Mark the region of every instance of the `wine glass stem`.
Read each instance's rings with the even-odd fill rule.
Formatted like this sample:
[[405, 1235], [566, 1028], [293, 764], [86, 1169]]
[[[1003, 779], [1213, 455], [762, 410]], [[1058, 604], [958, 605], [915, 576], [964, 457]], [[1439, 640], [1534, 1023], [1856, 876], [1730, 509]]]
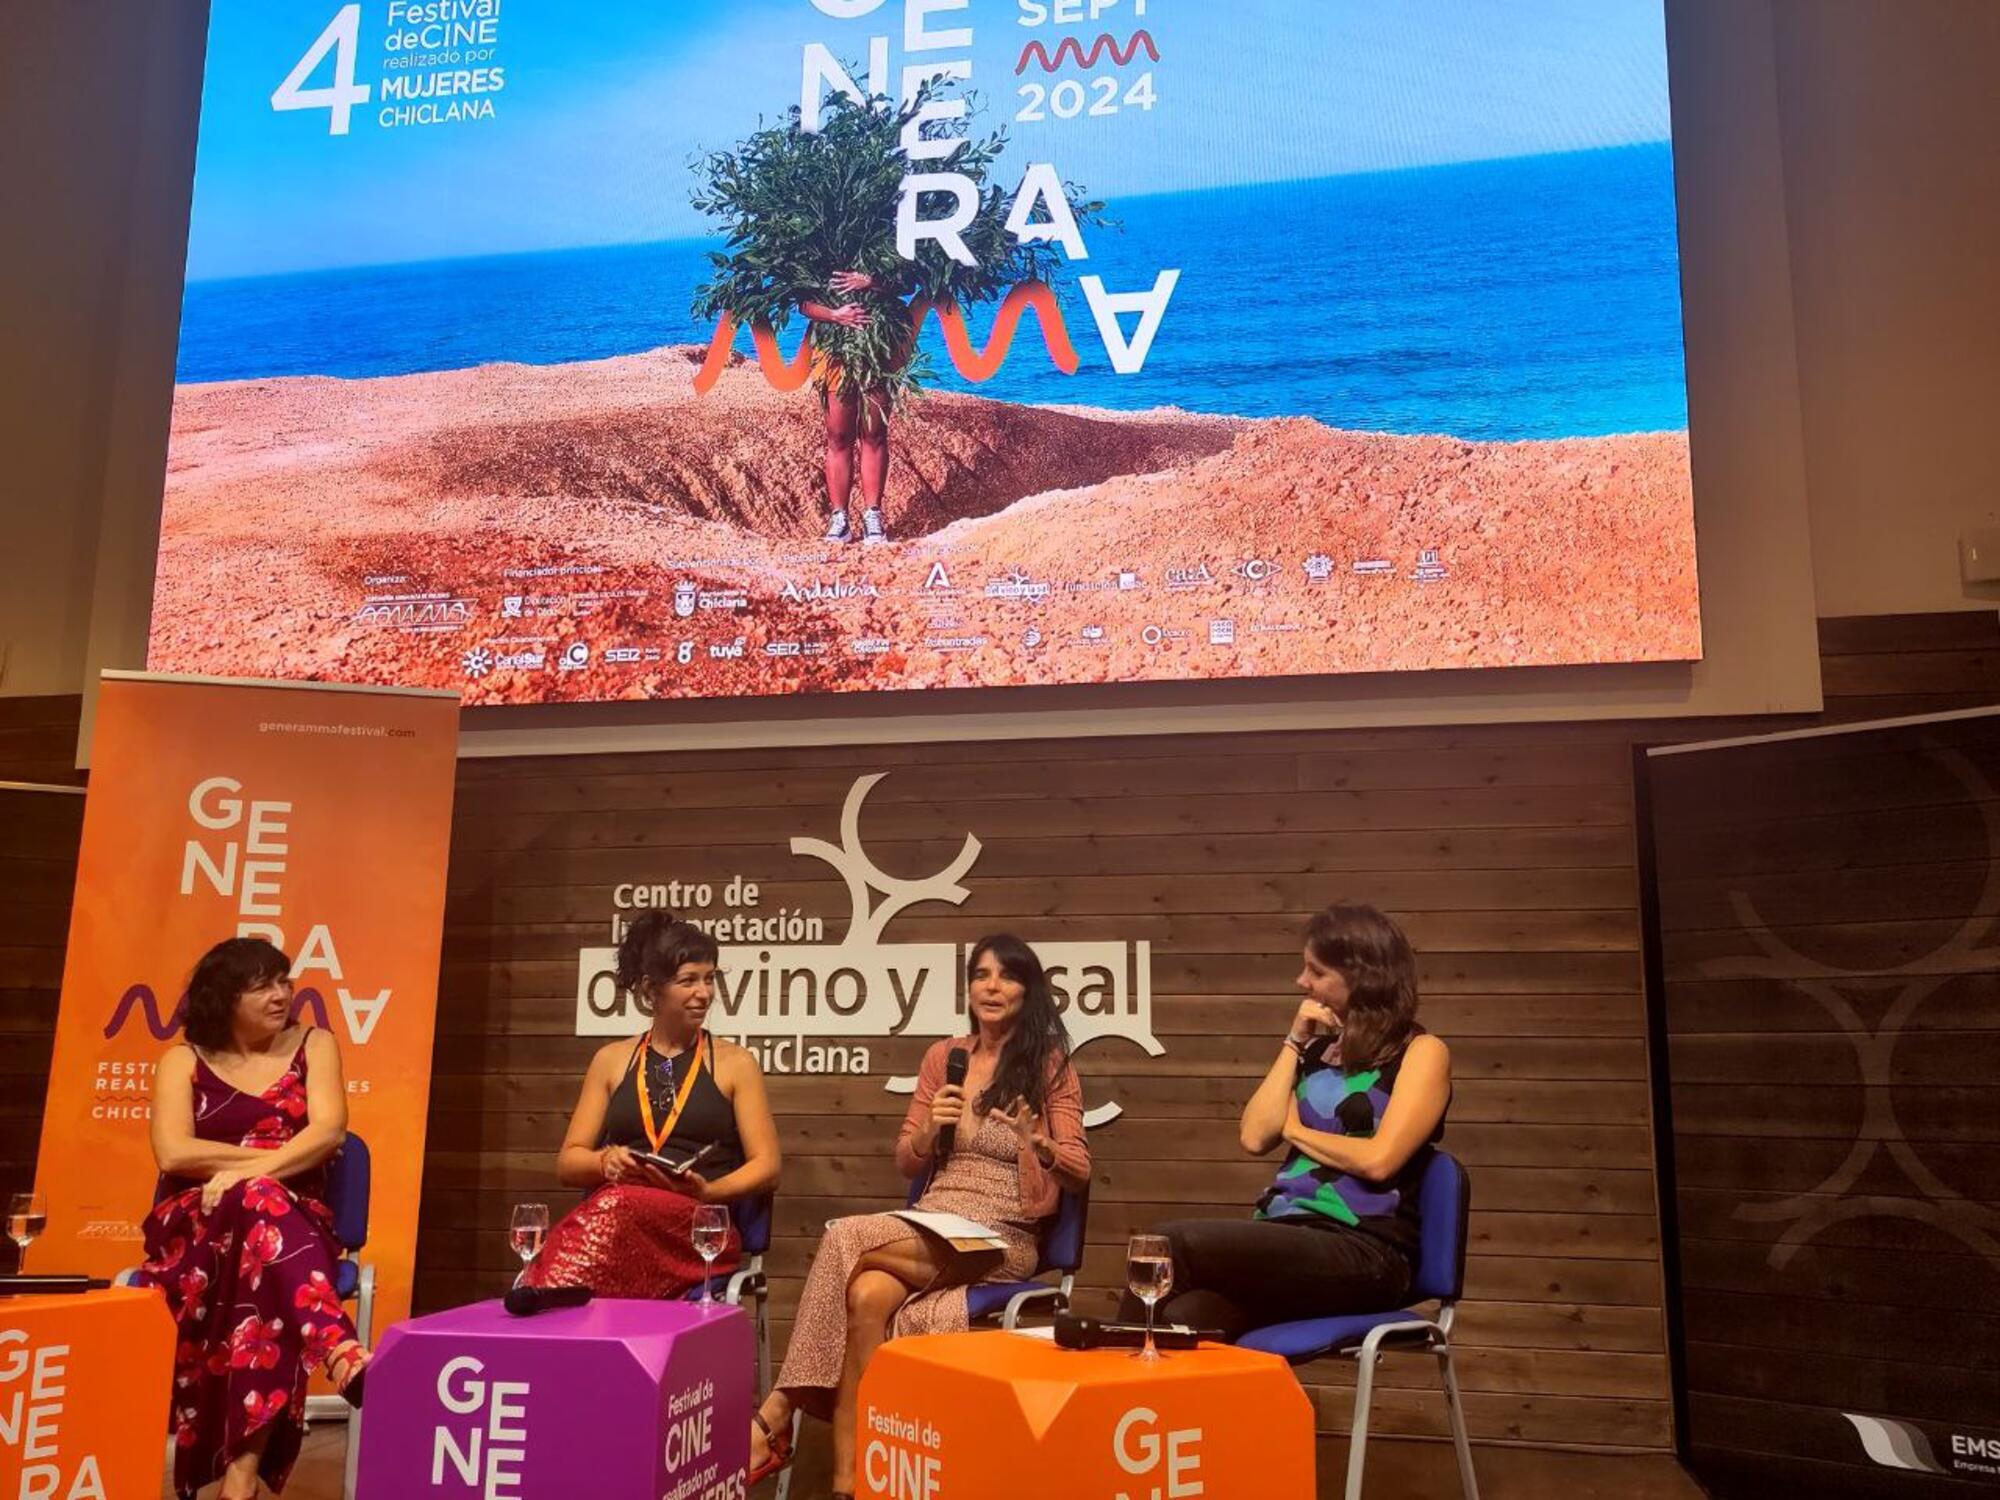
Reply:
[[1154, 1341], [1154, 1330], [1156, 1298], [1148, 1298], [1146, 1302], [1146, 1330], [1143, 1357], [1151, 1359], [1158, 1356]]

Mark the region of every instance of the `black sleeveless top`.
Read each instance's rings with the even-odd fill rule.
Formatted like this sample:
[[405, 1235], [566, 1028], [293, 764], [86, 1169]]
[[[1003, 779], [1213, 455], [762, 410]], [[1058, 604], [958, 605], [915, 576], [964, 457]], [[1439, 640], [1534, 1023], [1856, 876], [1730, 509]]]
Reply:
[[[696, 1057], [693, 1048], [671, 1059], [658, 1054], [645, 1037], [635, 1047], [624, 1074], [609, 1101], [599, 1147], [618, 1146], [640, 1150], [653, 1150], [643, 1125], [637, 1081], [641, 1055], [648, 1070], [648, 1090], [657, 1122], [668, 1110]], [[697, 1170], [704, 1179], [712, 1181], [743, 1166], [746, 1159], [736, 1125], [733, 1107], [715, 1081], [713, 1039], [708, 1039], [709, 1059], [697, 1077], [686, 1105], [664, 1145], [668, 1154], [686, 1155], [711, 1142], [719, 1143], [718, 1149]]]
[[[1445, 1127], [1442, 1115], [1431, 1136], [1387, 1183], [1373, 1183], [1316, 1162], [1301, 1152], [1292, 1152], [1255, 1208], [1259, 1218], [1329, 1227], [1343, 1226], [1375, 1235], [1414, 1257], [1420, 1240], [1416, 1188]], [[1295, 1092], [1301, 1124], [1310, 1130], [1361, 1137], [1373, 1134], [1397, 1082], [1407, 1046], [1376, 1067], [1345, 1069], [1329, 1057], [1331, 1041], [1323, 1038], [1307, 1046], [1301, 1061]]]

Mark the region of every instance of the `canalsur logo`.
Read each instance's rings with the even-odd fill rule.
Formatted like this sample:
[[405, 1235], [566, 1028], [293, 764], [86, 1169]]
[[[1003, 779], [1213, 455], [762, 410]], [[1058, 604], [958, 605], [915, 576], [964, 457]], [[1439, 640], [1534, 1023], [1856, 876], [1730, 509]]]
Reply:
[[[714, 933], [722, 945], [710, 1027], [754, 1050], [768, 1072], [870, 1074], [867, 1041], [901, 1037], [930, 1038], [964, 1034], [970, 1027], [961, 983], [967, 952], [954, 942], [894, 943], [883, 940], [891, 920], [912, 907], [932, 903], [960, 906], [972, 894], [964, 882], [983, 850], [979, 839], [967, 832], [955, 858], [939, 872], [916, 881], [890, 876], [876, 866], [862, 847], [858, 823], [866, 798], [886, 772], [860, 777], [848, 791], [841, 814], [839, 845], [802, 835], [790, 839], [790, 853], [828, 864], [845, 885], [851, 908], [846, 933], [838, 943], [816, 941], [826, 925], [822, 918], [783, 910], [771, 917], [741, 910], [718, 916], [705, 915], [716, 889], [710, 884], [620, 885], [614, 898], [621, 907], [667, 906]], [[1073, 1045], [1077, 1050], [1103, 1037], [1120, 1037], [1154, 1057], [1166, 1050], [1152, 1032], [1150, 943], [1113, 940], [1036, 943]], [[594, 947], [579, 953], [575, 1030], [578, 1035], [624, 1036], [646, 1024], [646, 1012], [614, 983], [615, 947]], [[738, 876], [722, 885], [736, 906], [756, 906], [756, 887]], [[1122, 1112], [1117, 1102], [1087, 1110], [1085, 1124], [1103, 1124]], [[914, 1091], [914, 1077], [890, 1077], [884, 1087], [895, 1094]]]

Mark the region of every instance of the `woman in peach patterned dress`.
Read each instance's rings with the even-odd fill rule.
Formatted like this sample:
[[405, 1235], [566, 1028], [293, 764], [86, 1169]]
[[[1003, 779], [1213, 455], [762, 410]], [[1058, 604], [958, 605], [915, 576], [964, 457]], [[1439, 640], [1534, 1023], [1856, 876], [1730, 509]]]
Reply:
[[[1005, 934], [982, 939], [968, 964], [968, 999], [975, 1026], [971, 1036], [938, 1041], [923, 1058], [916, 1093], [900, 1131], [894, 1155], [908, 1178], [930, 1177], [917, 1208], [960, 1214], [995, 1230], [1005, 1249], [964, 1252], [892, 1213], [852, 1216], [830, 1222], [807, 1275], [785, 1360], [774, 1389], [753, 1418], [751, 1483], [790, 1462], [789, 1427], [794, 1409], [831, 1421], [834, 1496], [853, 1495], [855, 1394], [866, 1362], [889, 1335], [963, 1330], [968, 1324], [966, 1291], [972, 1283], [1029, 1277], [1037, 1262], [1039, 1229], [1057, 1209], [1062, 1188], [1086, 1184], [1091, 1166], [1083, 1130], [1081, 1090], [1068, 1056], [1068, 1040], [1042, 965], [1026, 942]], [[946, 1083], [948, 1054], [965, 1051], [968, 1065], [963, 1085]], [[941, 1149], [940, 1132], [949, 1125], [957, 1138], [948, 1152]]]
[[201, 959], [188, 983], [186, 1045], [174, 1047], [156, 1067], [152, 1105], [151, 1142], [167, 1188], [145, 1223], [146, 1261], [136, 1281], [162, 1290], [179, 1328], [169, 1423], [174, 1439], [174, 1487], [184, 1500], [220, 1480], [219, 1500], [254, 1500], [261, 1480], [281, 1493], [299, 1451], [307, 1377], [322, 1366], [343, 1395], [358, 1406], [367, 1354], [333, 1288], [338, 1251], [325, 1198], [325, 1165], [345, 1140], [346, 1097], [339, 1050], [329, 1032], [291, 1024], [290, 960], [269, 942], [238, 938], [216, 945]]

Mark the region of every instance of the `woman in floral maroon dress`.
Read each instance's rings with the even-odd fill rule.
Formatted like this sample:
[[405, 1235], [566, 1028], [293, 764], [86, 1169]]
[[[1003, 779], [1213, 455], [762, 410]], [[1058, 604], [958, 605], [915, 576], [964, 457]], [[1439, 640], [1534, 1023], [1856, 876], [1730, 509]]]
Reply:
[[171, 1422], [176, 1493], [185, 1500], [219, 1479], [219, 1500], [255, 1500], [261, 1480], [281, 1492], [299, 1451], [308, 1374], [322, 1366], [339, 1391], [358, 1406], [367, 1355], [333, 1288], [338, 1250], [325, 1197], [325, 1165], [345, 1140], [346, 1096], [339, 1049], [329, 1032], [291, 1023], [290, 959], [267, 941], [238, 938], [219, 943], [200, 959], [188, 984], [185, 1046], [175, 1046], [157, 1064], [150, 1135], [166, 1189], [144, 1226], [147, 1258], [137, 1281], [162, 1289], [179, 1326]]

